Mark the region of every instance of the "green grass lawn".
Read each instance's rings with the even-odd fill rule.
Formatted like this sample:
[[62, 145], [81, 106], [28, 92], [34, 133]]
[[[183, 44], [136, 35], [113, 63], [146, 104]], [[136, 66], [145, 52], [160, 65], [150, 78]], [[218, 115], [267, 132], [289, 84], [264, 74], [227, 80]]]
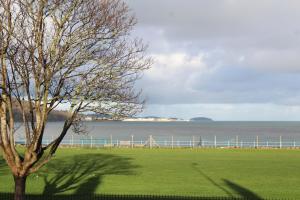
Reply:
[[[143, 149], [60, 149], [55, 158], [38, 173], [30, 176], [27, 182], [27, 193], [38, 194], [90, 194], [94, 193], [103, 194], [141, 194], [207, 196], [211, 197], [230, 196], [273, 198], [300, 198], [300, 150], [282, 150], [276, 149], [272, 150], [236, 149]], [[13, 192], [13, 181], [8, 169], [0, 159], [0, 192]]]

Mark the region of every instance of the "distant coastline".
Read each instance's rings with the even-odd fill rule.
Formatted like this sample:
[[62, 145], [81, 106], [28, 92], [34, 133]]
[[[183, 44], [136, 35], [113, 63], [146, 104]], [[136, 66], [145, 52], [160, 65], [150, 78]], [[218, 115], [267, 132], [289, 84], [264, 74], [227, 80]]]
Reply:
[[199, 122], [210, 122], [214, 121], [210, 118], [204, 117], [196, 117], [192, 118], [188, 121]]
[[153, 118], [145, 117], [147, 118], [140, 117], [142, 118], [127, 118], [122, 120], [122, 121], [127, 122], [172, 122], [183, 121], [187, 121], [189, 120], [185, 120], [176, 118], [163, 118], [157, 117]]
[[198, 117], [192, 118], [187, 120], [173, 117], [168, 118], [166, 117], [146, 116], [148, 117], [130, 117], [122, 119], [117, 119], [117, 120], [108, 115], [98, 115], [92, 114], [94, 115], [87, 115], [84, 117], [83, 118], [84, 121], [115, 121], [134, 122], [208, 122], [213, 121], [212, 119], [205, 117]]

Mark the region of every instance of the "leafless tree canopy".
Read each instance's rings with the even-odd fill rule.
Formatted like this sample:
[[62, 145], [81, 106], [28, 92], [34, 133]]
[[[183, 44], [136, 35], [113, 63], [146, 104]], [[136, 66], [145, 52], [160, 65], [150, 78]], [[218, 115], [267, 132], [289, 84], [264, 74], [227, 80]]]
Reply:
[[[124, 116], [133, 114], [142, 108], [138, 93], [133, 92], [134, 81], [140, 76], [142, 71], [148, 68], [151, 62], [144, 54], [145, 47], [140, 40], [132, 38], [130, 34], [136, 21], [126, 4], [118, 0], [0, 0], [0, 93], [0, 124], [1, 128], [0, 145], [4, 156], [15, 177], [25, 177], [37, 170], [47, 162], [55, 152], [58, 146], [70, 127], [78, 120], [78, 113], [90, 111], [118, 116]], [[70, 105], [69, 114], [59, 137], [47, 146], [42, 146], [42, 140], [49, 113], [59, 105], [64, 103]], [[12, 108], [17, 105], [21, 108], [27, 146], [23, 157], [16, 150], [14, 138], [15, 122]]]

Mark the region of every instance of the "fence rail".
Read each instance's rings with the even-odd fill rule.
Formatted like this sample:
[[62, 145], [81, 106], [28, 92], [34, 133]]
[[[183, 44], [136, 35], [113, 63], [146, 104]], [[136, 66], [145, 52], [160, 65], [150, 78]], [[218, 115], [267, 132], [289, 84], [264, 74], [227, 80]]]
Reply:
[[[212, 138], [203, 138], [199, 136], [183, 137], [176, 137], [172, 136], [168, 137], [164, 136], [153, 136], [151, 135], [145, 138], [137, 139], [132, 135], [127, 138], [116, 139], [111, 136], [108, 138], [97, 138], [93, 136], [86, 137], [82, 138], [75, 138], [73, 137], [64, 139], [61, 144], [65, 146], [88, 147], [92, 148], [105, 147], [113, 147], [144, 148], [300, 148], [300, 139], [297, 141], [296, 139], [286, 138], [281, 136], [277, 137], [261, 137], [257, 136], [253, 138], [242, 138], [238, 136], [232, 137], [227, 137], [225, 140], [224, 137], [218, 138], [216, 135]], [[43, 145], [48, 145], [54, 138], [45, 138], [43, 141]], [[16, 139], [16, 144], [25, 144], [25, 139]]]

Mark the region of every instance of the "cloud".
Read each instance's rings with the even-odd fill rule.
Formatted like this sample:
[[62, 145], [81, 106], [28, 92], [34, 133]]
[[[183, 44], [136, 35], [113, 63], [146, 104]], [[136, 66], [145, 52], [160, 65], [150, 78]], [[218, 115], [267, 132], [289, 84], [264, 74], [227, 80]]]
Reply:
[[150, 1], [128, 0], [128, 2], [136, 14], [139, 21], [136, 32], [148, 41], [155, 52], [165, 50], [171, 52], [175, 49], [188, 51], [190, 53], [199, 53], [199, 51], [204, 51], [211, 52], [217, 50], [222, 50], [227, 53], [223, 55], [225, 60], [230, 54], [244, 56], [247, 66], [271, 69], [286, 69], [299, 70], [300, 64], [298, 57], [300, 50], [300, 13], [297, 8], [300, 6], [300, 1], [290, 0], [285, 1], [277, 0], [265, 0], [259, 1], [241, 0], [226, 0], [222, 1], [214, 0], [207, 1], [203, 0], [189, 0], [185, 1], [177, 0], [154, 0]]
[[128, 4], [136, 14], [139, 22], [133, 34], [143, 38], [150, 46], [149, 51], [155, 61], [152, 69], [146, 72], [144, 77], [138, 83], [138, 87], [143, 89], [149, 104], [169, 106], [176, 105], [179, 111], [179, 105], [189, 105], [192, 109], [197, 105], [212, 104], [238, 106], [244, 104], [290, 106], [297, 106], [300, 101], [300, 63], [300, 14], [299, 9], [300, 1], [292, 0], [262, 0], [258, 1], [248, 0], [185, 0], [153, 0], [149, 1], [127, 0]]
[[[217, 39], [216, 43], [222, 40], [226, 43], [226, 39], [234, 39], [238, 41], [241, 39], [252, 39], [261, 39], [247, 43], [247, 45], [251, 44], [255, 46], [259, 43], [263, 46], [274, 46], [273, 39], [280, 38], [284, 38], [284, 42], [290, 44], [293, 40], [284, 37], [287, 35], [292, 36], [299, 35], [299, 20], [300, 14], [297, 9], [300, 5], [300, 1], [290, 0], [285, 1], [277, 0], [263, 0], [259, 1], [241, 0], [225, 0], [221, 1], [217, 0], [188, 0], [184, 1], [180, 0], [154, 0], [150, 1], [128, 0], [129, 5], [137, 15], [140, 27], [155, 27], [163, 30], [168, 39], [185, 40], [201, 40]], [[275, 44], [279, 44], [284, 43], [278, 40]]]
[[300, 73], [275, 72], [253, 68], [249, 68], [237, 65], [242, 58], [236, 58], [235, 65], [231, 66], [227, 66], [214, 61], [214, 57], [207, 54], [200, 54], [193, 56], [182, 53], [174, 53], [172, 54], [166, 54], [152, 55], [155, 61], [153, 68], [146, 72], [143, 78], [138, 84], [138, 88], [143, 88], [148, 104], [182, 104], [215, 103], [219, 104], [226, 103], [265, 103], [288, 104], [296, 105], [300, 103], [300, 96], [294, 91], [300, 91]]
[[193, 80], [195, 75], [201, 75], [201, 72], [206, 73], [210, 70], [205, 64], [203, 60], [206, 55], [200, 54], [193, 56], [178, 52], [177, 53], [167, 54], [153, 54], [152, 56], [155, 61], [153, 67], [149, 70], [145, 72], [144, 76], [140, 82], [138, 82], [138, 87], [143, 89], [144, 93], [147, 97], [148, 103], [170, 103], [179, 102], [177, 103], [185, 102], [187, 97], [189, 97], [193, 91], [191, 87], [190, 81]]

